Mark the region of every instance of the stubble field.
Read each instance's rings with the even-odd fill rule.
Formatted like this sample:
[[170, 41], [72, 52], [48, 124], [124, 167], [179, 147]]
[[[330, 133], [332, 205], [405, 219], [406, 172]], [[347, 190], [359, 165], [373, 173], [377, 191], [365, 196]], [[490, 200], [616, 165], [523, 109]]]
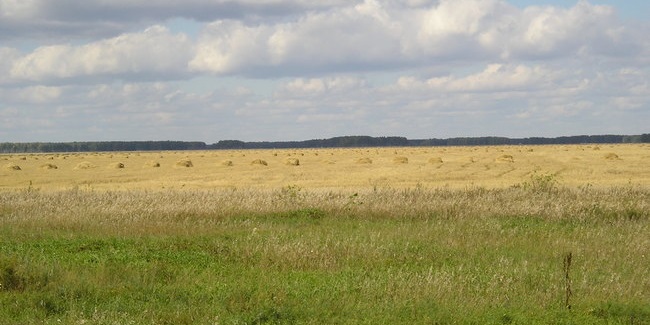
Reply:
[[381, 324], [552, 324], [650, 324], [650, 145], [573, 145], [569, 146], [521, 146], [331, 149], [0, 155], [0, 320], [13, 324]]
[[512, 186], [527, 180], [534, 174], [552, 175], [566, 186], [616, 186], [632, 184], [650, 185], [650, 145], [568, 145], [564, 146], [514, 146], [468, 147], [326, 149], [155, 152], [0, 155], [1, 177], [0, 189], [24, 188], [30, 184], [44, 190], [58, 190], [77, 186], [100, 190], [154, 190], [188, 188], [198, 189], [249, 188], [264, 188], [271, 189], [292, 185], [307, 189], [358, 189], [372, 187], [408, 188], [417, 186], [460, 189], [471, 187], [500, 188]]

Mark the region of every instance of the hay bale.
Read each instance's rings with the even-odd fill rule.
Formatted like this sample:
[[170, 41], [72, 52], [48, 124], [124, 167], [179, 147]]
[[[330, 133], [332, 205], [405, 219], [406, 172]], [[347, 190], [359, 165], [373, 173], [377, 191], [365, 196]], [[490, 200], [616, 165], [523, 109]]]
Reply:
[[48, 164], [44, 164], [40, 166], [41, 169], [45, 169], [49, 170], [52, 169], [58, 169], [58, 166], [55, 165], [50, 163], [46, 163]]
[[261, 159], [256, 159], [251, 162], [251, 165], [255, 165], [266, 166], [269, 164], [267, 162]]
[[234, 163], [230, 160], [225, 160], [221, 162], [221, 165], [229, 167], [234, 166]]
[[76, 165], [74, 169], [79, 170], [83, 170], [90, 169], [98, 167], [97, 166], [89, 162], [85, 161]]
[[496, 162], [502, 162], [513, 163], [514, 161], [514, 157], [511, 155], [503, 155], [495, 159]]
[[399, 156], [393, 158], [393, 163], [396, 164], [408, 164], [408, 159], [407, 157]]
[[442, 158], [438, 157], [433, 157], [428, 160], [428, 162], [431, 164], [438, 164], [443, 163], [443, 162]]
[[372, 164], [372, 160], [369, 158], [361, 158], [356, 161], [357, 164]]
[[146, 167], [155, 168], [160, 167], [160, 163], [155, 161], [149, 161], [145, 163], [144, 167]]
[[300, 164], [299, 159], [295, 158], [288, 158], [285, 162], [286, 165], [295, 166], [299, 166]]
[[609, 153], [604, 156], [604, 158], [608, 160], [618, 160], [620, 159], [618, 155], [614, 153]]
[[187, 159], [182, 159], [178, 161], [175, 164], [176, 167], [185, 168], [193, 167], [193, 164], [191, 160]]
[[20, 166], [12, 163], [5, 165], [5, 169], [14, 171], [18, 171], [22, 170]]
[[114, 169], [120, 169], [125, 168], [125, 166], [124, 164], [120, 162], [115, 162], [117, 163], [112, 163], [107, 167]]

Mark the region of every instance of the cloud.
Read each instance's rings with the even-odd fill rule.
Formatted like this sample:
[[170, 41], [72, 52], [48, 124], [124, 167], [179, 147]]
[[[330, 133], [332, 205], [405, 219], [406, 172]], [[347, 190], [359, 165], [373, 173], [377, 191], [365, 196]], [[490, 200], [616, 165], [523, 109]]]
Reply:
[[[17, 49], [0, 48], [0, 69], [16, 81], [50, 82], [56, 80], [99, 79], [113, 77], [135, 80], [156, 78], [160, 80], [208, 74], [215, 75], [237, 75], [250, 77], [313, 76], [334, 73], [352, 73], [420, 67], [441, 67], [466, 63], [578, 58], [587, 59], [602, 57], [612, 60], [638, 61], [640, 65], [647, 63], [650, 44], [642, 32], [620, 23], [611, 7], [594, 5], [582, 0], [572, 8], [531, 7], [521, 10], [500, 0], [441, 0], [437, 2], [406, 3], [395, 1], [368, 0], [332, 8], [335, 1], [316, 6], [319, 10], [302, 12], [297, 16], [290, 15], [278, 20], [243, 20], [219, 19], [206, 25], [196, 40], [183, 33], [174, 33], [162, 25], [153, 25], [139, 32], [131, 32], [81, 45], [57, 44], [41, 46], [24, 55], [17, 56]], [[20, 4], [4, 0], [3, 4], [10, 7], [4, 15], [14, 17], [30, 16], [42, 11], [53, 15], [50, 3], [44, 4], [36, 0]], [[175, 8], [174, 2], [160, 0], [149, 3], [114, 3], [104, 5], [113, 8], [148, 7]], [[255, 6], [284, 6], [295, 2], [287, 1], [242, 2], [216, 2], [220, 5]], [[204, 5], [203, 1], [193, 0], [188, 7]], [[87, 6], [98, 10], [100, 3], [91, 1]], [[307, 3], [299, 2], [302, 7], [310, 7]]]
[[[650, 103], [650, 43], [648, 22], [620, 20], [614, 8], [581, 1], [570, 7], [540, 6], [516, 7], [503, 0], [398, 0], [332, 1], [280, 0], [99, 1], [0, 0], [0, 137], [9, 141], [48, 140], [182, 139], [212, 141], [235, 138], [249, 140], [302, 139], [350, 134], [401, 135], [412, 137], [492, 135], [523, 136], [592, 133], [607, 125], [607, 132], [620, 133], [646, 132]], [[188, 32], [168, 20], [180, 17], [192, 21], [192, 31]]]
[[176, 78], [187, 73], [187, 63], [193, 52], [193, 45], [184, 34], [172, 34], [163, 26], [153, 26], [141, 32], [126, 34], [117, 37], [80, 46], [64, 45], [56, 45], [40, 47], [27, 55], [17, 58], [15, 53], [9, 52], [1, 56], [11, 56], [11, 68], [7, 70], [11, 80], [19, 81], [48, 82], [61, 79], [104, 79], [108, 78], [139, 79], [159, 78], [163, 76], [167, 78]]
[[321, 73], [325, 71], [362, 71], [426, 65], [443, 65], [449, 62], [478, 61], [558, 59], [577, 56], [586, 57], [595, 55], [607, 57], [642, 57], [647, 44], [644, 38], [618, 21], [611, 7], [595, 5], [582, 1], [570, 8], [542, 7], [528, 7], [523, 11], [500, 0], [442, 0], [434, 5], [413, 7], [372, 0], [360, 4], [305, 14], [297, 20], [258, 24], [250, 24], [240, 21], [217, 21], [207, 26], [198, 41], [197, 55], [190, 64], [193, 70], [218, 74], [267, 75], [295, 75], [299, 73]]
[[162, 0], [116, 0], [112, 1], [94, 0], [77, 1], [73, 0], [0, 0], [0, 39], [22, 39], [26, 37], [33, 37], [43, 39], [68, 39], [100, 37], [110, 37], [178, 17], [199, 21], [211, 21], [223, 19], [240, 19], [253, 20], [294, 15], [298, 15], [307, 11], [316, 11], [349, 4], [348, 0], [327, 0], [319, 1], [297, 0], [188, 0], [184, 1]]

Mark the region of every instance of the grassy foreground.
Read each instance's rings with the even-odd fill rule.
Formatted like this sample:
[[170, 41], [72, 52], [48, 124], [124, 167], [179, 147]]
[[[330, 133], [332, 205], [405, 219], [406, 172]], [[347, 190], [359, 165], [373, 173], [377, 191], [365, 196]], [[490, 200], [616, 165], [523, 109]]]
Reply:
[[[94, 191], [76, 189], [46, 193], [32, 189], [0, 192], [0, 319], [11, 324], [440, 324], [452, 323], [501, 324], [650, 324], [650, 190], [633, 186], [603, 189], [557, 187], [553, 179], [540, 177], [520, 186], [502, 189], [401, 189], [377, 188], [363, 192], [308, 191], [295, 186], [272, 190]], [[567, 266], [568, 253], [573, 257]]]

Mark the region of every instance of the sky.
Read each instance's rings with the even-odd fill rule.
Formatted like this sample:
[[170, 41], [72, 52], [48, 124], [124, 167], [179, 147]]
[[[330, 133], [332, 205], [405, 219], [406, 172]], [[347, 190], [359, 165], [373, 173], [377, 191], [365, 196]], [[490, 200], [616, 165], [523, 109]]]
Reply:
[[136, 141], [169, 140], [216, 142], [220, 140], [275, 141], [318, 139], [347, 135], [402, 136], [413, 139], [488, 136], [522, 137], [650, 133], [650, 0], [295, 0], [0, 0], [0, 142]]

